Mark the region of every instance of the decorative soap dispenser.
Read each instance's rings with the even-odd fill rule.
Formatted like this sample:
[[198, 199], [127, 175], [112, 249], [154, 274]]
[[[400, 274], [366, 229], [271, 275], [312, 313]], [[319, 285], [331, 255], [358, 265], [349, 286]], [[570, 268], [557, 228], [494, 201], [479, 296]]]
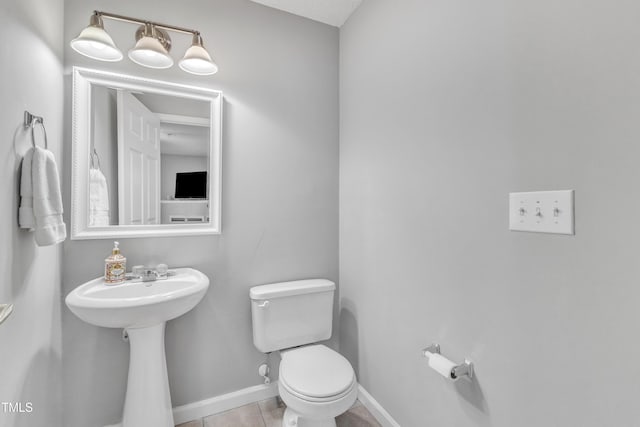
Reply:
[[123, 283], [125, 281], [126, 271], [126, 258], [120, 253], [119, 242], [116, 241], [111, 255], [105, 259], [105, 269], [104, 280], [107, 285], [111, 285]]

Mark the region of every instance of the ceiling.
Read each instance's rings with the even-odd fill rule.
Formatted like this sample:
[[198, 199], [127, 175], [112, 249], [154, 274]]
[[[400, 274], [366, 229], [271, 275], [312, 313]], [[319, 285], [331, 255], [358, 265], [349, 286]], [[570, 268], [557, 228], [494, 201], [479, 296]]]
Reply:
[[337, 27], [342, 26], [357, 7], [361, 4], [362, 0], [252, 0], [252, 1], [274, 8], [317, 21]]

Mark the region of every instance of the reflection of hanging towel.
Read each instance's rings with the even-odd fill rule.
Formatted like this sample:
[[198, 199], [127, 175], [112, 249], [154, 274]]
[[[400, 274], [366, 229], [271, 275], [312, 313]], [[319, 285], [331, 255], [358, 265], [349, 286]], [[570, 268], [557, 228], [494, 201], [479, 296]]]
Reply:
[[20, 227], [30, 229], [35, 229], [35, 240], [40, 247], [59, 243], [66, 239], [66, 226], [62, 219], [63, 208], [58, 171], [53, 153], [40, 147], [36, 147], [29, 150], [25, 156], [23, 162], [21, 182], [21, 205], [19, 215]]
[[89, 226], [108, 226], [110, 221], [109, 218], [109, 201], [108, 188], [105, 176], [103, 174], [100, 170], [91, 168], [90, 170], [89, 191], [90, 198], [89, 203]]

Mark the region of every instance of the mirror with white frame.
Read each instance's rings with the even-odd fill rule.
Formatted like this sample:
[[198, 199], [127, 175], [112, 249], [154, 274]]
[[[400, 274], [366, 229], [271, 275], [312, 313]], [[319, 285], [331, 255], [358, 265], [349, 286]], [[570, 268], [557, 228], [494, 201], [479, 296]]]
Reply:
[[208, 234], [220, 234], [221, 125], [222, 93], [214, 90], [82, 68], [73, 67], [73, 144], [71, 239], [91, 239], [121, 237], [169, 236]]

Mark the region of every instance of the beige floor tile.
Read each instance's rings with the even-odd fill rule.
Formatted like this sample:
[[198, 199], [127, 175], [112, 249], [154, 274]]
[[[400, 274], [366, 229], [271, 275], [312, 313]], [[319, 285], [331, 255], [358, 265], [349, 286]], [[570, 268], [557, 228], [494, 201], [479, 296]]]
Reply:
[[286, 406], [279, 398], [273, 398], [265, 400], [258, 403], [261, 412], [263, 417], [264, 421], [266, 427], [281, 427], [282, 423], [282, 420]]
[[261, 415], [260, 409], [257, 403], [254, 403], [231, 410], [204, 418], [204, 427], [265, 427], [265, 424]]
[[179, 424], [181, 425], [176, 425], [176, 427], [201, 427], [203, 426], [203, 422], [202, 419], [198, 419], [200, 420], [196, 420], [185, 423]]
[[350, 410], [336, 418], [337, 427], [381, 427], [381, 426], [363, 405], [359, 405], [351, 408]]

